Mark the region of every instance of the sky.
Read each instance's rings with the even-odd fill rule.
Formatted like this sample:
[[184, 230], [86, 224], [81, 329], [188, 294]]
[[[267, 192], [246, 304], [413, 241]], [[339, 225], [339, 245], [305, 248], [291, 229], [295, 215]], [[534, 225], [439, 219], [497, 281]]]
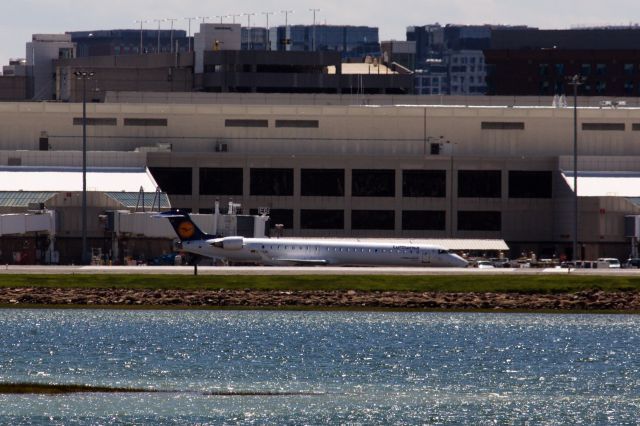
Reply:
[[[176, 28], [187, 29], [186, 17], [256, 13], [251, 18], [252, 26], [265, 26], [265, 17], [262, 12], [276, 12], [269, 17], [269, 25], [285, 25], [282, 10], [294, 10], [289, 16], [289, 24], [313, 24], [313, 14], [309, 9], [321, 9], [316, 14], [316, 23], [332, 25], [363, 25], [379, 27], [380, 40], [405, 40], [406, 26], [419, 26], [433, 23], [525, 25], [542, 28], [571, 28], [583, 26], [635, 24], [640, 18], [640, 0], [583, 0], [579, 1], [535, 0], [397, 0], [391, 1], [369, 0], [243, 0], [208, 2], [197, 0], [2, 0], [0, 7], [0, 65], [7, 64], [9, 58], [25, 57], [25, 44], [34, 33], [63, 33], [67, 31], [140, 28], [135, 20], [150, 20], [146, 28], [158, 28], [153, 19], [178, 18]], [[247, 16], [235, 18], [246, 26]], [[163, 28], [168, 28], [169, 24], [165, 22]], [[218, 23], [220, 18], [212, 18]]]

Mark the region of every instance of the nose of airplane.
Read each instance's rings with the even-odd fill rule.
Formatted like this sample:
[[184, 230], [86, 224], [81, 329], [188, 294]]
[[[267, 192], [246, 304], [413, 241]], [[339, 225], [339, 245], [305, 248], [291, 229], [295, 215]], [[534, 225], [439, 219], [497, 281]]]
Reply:
[[469, 264], [470, 263], [461, 257], [456, 255], [457, 265], [457, 267], [467, 267]]

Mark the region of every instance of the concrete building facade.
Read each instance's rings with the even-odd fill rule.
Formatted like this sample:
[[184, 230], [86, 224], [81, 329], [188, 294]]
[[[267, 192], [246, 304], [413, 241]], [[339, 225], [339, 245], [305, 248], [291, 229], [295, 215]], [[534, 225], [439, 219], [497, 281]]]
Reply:
[[[374, 98], [367, 100], [370, 105], [353, 105], [354, 97], [335, 97], [333, 102], [314, 104], [313, 97], [290, 97], [288, 103], [258, 105], [252, 96], [236, 95], [235, 102], [216, 103], [215, 95], [203, 103], [109, 103], [88, 105], [90, 152], [140, 153], [163, 191], [168, 192], [172, 206], [196, 212], [210, 212], [215, 200], [240, 202], [249, 212], [269, 206], [275, 223], [285, 224], [285, 235], [352, 237], [470, 238], [504, 238], [515, 253], [533, 251], [543, 256], [571, 255], [573, 191], [571, 187], [573, 110], [569, 108], [533, 107], [477, 107], [418, 105], [383, 105]], [[640, 213], [635, 197], [640, 197], [640, 189], [628, 188], [640, 171], [639, 110], [634, 108], [605, 109], [579, 108], [579, 170], [621, 180], [603, 193], [580, 193], [579, 239], [587, 258], [606, 256], [626, 257], [630, 243], [623, 233], [623, 216]], [[0, 150], [7, 153], [3, 161], [42, 149], [41, 156], [79, 149], [81, 135], [80, 104], [28, 104], [0, 103], [0, 123], [5, 130], [0, 137]], [[40, 143], [45, 133], [49, 144]]]
[[55, 99], [55, 71], [53, 61], [57, 59], [67, 59], [75, 57], [75, 45], [71, 40], [71, 36], [67, 34], [33, 34], [31, 42], [26, 43], [26, 64], [33, 79], [33, 93], [30, 94], [30, 98], [34, 100], [48, 100]]

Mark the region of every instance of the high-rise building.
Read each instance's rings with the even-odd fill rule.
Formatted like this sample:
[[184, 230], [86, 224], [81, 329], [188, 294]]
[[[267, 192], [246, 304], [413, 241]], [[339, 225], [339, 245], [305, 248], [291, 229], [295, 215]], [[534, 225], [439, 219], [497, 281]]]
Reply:
[[378, 31], [378, 27], [356, 26], [310, 25], [291, 25], [287, 26], [279, 26], [271, 30], [271, 44], [272, 50], [287, 51], [333, 51], [340, 52], [343, 59], [350, 58], [363, 58], [367, 56], [379, 56], [380, 50]]
[[640, 29], [636, 27], [628, 28], [605, 28], [558, 30], [523, 29], [516, 31], [493, 31], [491, 49], [484, 50], [489, 68], [488, 82], [489, 86], [488, 95], [510, 95], [548, 96], [569, 94], [574, 91], [567, 83], [567, 78], [577, 74], [585, 79], [578, 88], [580, 95], [595, 96], [635, 97], [640, 96], [640, 52], [637, 47], [640, 43]]
[[416, 47], [415, 64], [414, 68], [416, 73], [416, 93], [427, 94], [472, 95], [482, 95], [487, 93], [486, 78], [486, 69], [483, 50], [490, 47], [492, 32], [497, 28], [523, 28], [521, 27], [498, 27], [487, 25], [474, 26], [470, 25], [449, 25], [443, 26], [437, 23], [423, 26], [412, 26], [407, 28], [407, 40], [415, 43]]
[[165, 53], [188, 50], [189, 40], [184, 30], [172, 30], [142, 29], [119, 29], [113, 30], [79, 31], [65, 33], [71, 36], [71, 41], [76, 43], [76, 57], [129, 55], [143, 53]]

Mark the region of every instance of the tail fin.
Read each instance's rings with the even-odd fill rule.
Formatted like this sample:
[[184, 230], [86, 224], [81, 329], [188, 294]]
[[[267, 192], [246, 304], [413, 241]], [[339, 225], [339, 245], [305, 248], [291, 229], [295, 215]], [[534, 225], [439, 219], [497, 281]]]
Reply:
[[167, 218], [170, 222], [174, 230], [181, 241], [187, 241], [208, 239], [213, 237], [201, 231], [193, 221], [188, 213], [177, 210], [157, 214], [157, 217]]

